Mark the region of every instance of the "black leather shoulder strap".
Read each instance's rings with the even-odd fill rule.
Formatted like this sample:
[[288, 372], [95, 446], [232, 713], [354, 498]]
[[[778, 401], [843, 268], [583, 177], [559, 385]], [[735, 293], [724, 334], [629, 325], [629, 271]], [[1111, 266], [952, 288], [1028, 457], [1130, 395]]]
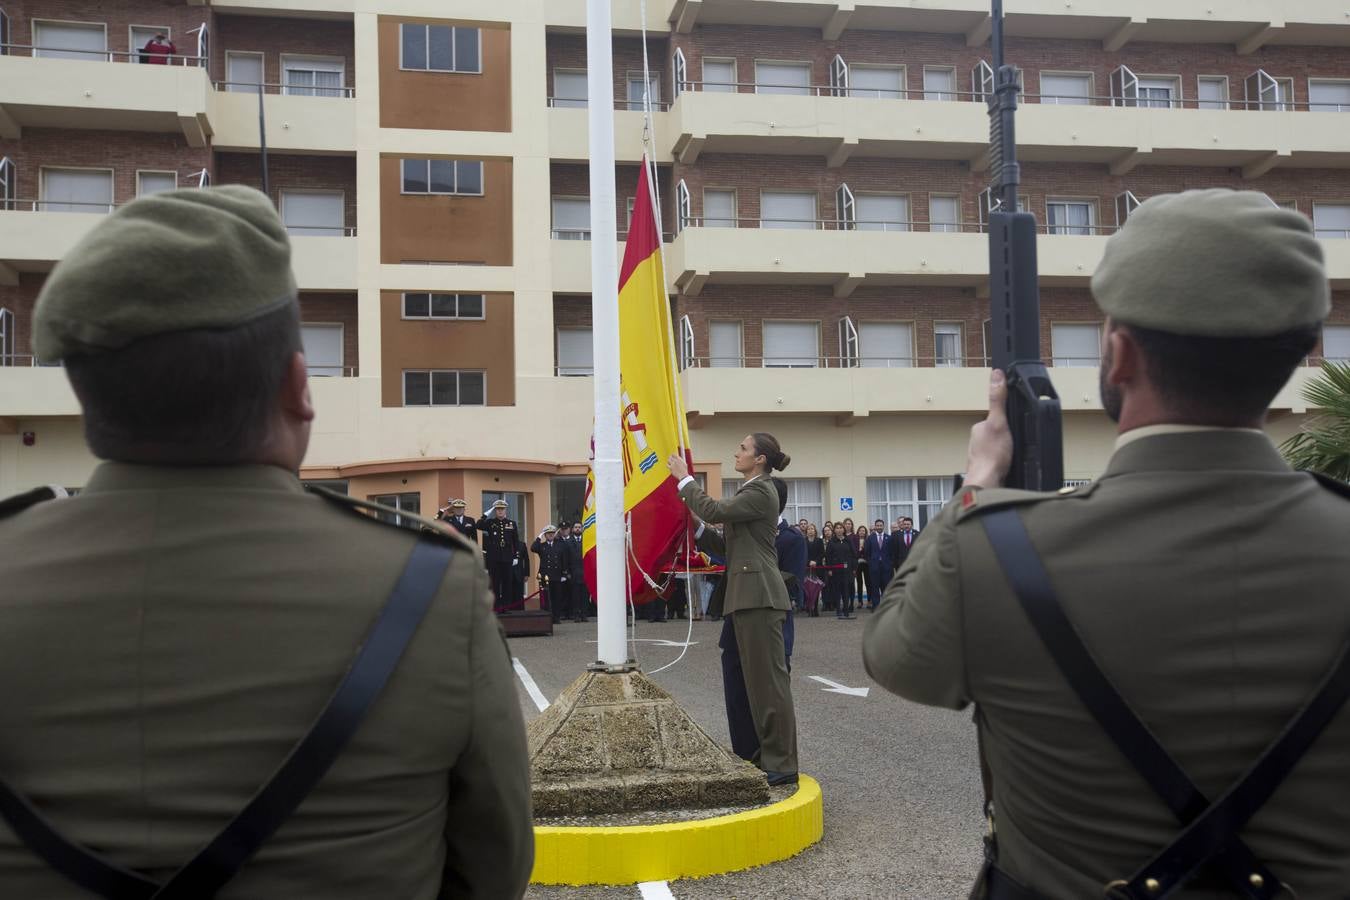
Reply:
[[4, 519], [23, 511], [39, 503], [54, 499], [60, 496], [65, 496], [65, 492], [57, 489], [52, 486], [42, 486], [23, 493], [0, 500], [0, 520]]
[[1309, 473], [1318, 481], [1321, 486], [1347, 499], [1350, 499], [1350, 484], [1320, 473]]
[[437, 537], [418, 540], [394, 588], [348, 670], [318, 718], [272, 776], [231, 823], [163, 886], [145, 876], [117, 865], [64, 837], [20, 794], [0, 779], [0, 813], [24, 843], [54, 868], [89, 891], [111, 900], [197, 900], [211, 897], [228, 882], [289, 817], [317, 785], [354, 734], [391, 675], [435, 597], [451, 559], [454, 545]]

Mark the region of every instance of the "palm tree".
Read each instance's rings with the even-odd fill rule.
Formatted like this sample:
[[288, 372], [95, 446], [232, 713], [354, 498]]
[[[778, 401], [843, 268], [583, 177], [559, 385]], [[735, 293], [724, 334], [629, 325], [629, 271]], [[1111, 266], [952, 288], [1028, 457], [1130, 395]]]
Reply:
[[1317, 472], [1350, 483], [1350, 363], [1323, 361], [1320, 375], [1307, 383], [1302, 394], [1310, 407], [1318, 409], [1320, 414], [1305, 423], [1300, 431], [1281, 444], [1282, 453], [1295, 469]]

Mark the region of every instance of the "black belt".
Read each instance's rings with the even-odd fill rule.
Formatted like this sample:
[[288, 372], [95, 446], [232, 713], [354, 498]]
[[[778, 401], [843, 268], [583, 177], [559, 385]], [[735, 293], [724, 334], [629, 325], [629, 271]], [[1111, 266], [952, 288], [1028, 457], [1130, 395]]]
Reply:
[[121, 866], [63, 836], [21, 793], [0, 778], [0, 813], [23, 842], [53, 868], [82, 887], [109, 900], [185, 900], [212, 897], [278, 829], [320, 781], [350, 739], [392, 673], [435, 596], [453, 555], [450, 544], [425, 538], [418, 541], [392, 593], [366, 637], [348, 671], [316, 721], [254, 798], [216, 837], [163, 885], [136, 871]]

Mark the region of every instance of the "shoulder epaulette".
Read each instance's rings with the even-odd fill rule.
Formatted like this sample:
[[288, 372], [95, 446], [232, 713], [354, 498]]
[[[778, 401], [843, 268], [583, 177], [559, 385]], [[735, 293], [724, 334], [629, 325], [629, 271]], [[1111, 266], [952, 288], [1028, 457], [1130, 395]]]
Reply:
[[64, 492], [60, 492], [52, 486], [42, 486], [0, 501], [0, 520], [13, 516], [39, 503], [64, 496]]
[[321, 497], [346, 511], [359, 515], [372, 522], [435, 538], [462, 549], [478, 549], [458, 532], [440, 526], [432, 521], [406, 511], [397, 510], [314, 485], [305, 485], [306, 491]]
[[1350, 499], [1350, 484], [1320, 473], [1310, 473], [1319, 483], [1323, 487], [1347, 499]]
[[991, 510], [1071, 498], [1083, 498], [1089, 496], [1095, 489], [1098, 482], [1093, 481], [1083, 485], [1067, 486], [1055, 491], [1040, 492], [1002, 488], [984, 488], [960, 493], [955, 501], [958, 505], [958, 522]]

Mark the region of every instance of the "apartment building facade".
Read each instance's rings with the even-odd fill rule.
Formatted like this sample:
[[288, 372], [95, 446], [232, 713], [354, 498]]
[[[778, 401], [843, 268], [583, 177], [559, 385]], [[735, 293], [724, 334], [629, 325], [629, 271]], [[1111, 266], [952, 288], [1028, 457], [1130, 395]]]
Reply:
[[[426, 515], [455, 495], [475, 510], [505, 498], [529, 533], [580, 510], [591, 418], [589, 215], [584, 0], [379, 0], [183, 0], [0, 0], [0, 495], [48, 482], [78, 489], [95, 464], [81, 442], [78, 408], [60, 369], [34, 364], [30, 341], [32, 305], [50, 268], [110, 209], [157, 189], [236, 183], [262, 187], [264, 132], [268, 188], [291, 234], [318, 420], [302, 476]], [[613, 4], [617, 222], [625, 231], [643, 148], [643, 89], [655, 108], [648, 147], [657, 167], [668, 280], [696, 461], [713, 493], [732, 488], [731, 451], [747, 431], [772, 430], [792, 455], [790, 515], [815, 520], [929, 517], [949, 494], [969, 430], [984, 408], [988, 350], [986, 113], [981, 99], [990, 86], [987, 3], [965, 0], [918, 4], [907, 0], [647, 0], [645, 45], [640, 3]], [[1023, 206], [1041, 222], [1042, 350], [1064, 401], [1068, 477], [1087, 480], [1102, 472], [1115, 437], [1096, 396], [1100, 316], [1087, 287], [1107, 238], [1147, 196], [1196, 187], [1256, 188], [1312, 219], [1329, 260], [1334, 311], [1310, 360], [1350, 358], [1350, 14], [1325, 0], [1217, 4], [1186, 0], [1067, 4], [1030, 0], [1009, 5], [1007, 58], [1023, 69]], [[1308, 415], [1300, 395], [1310, 364], [1277, 397], [1269, 431], [1282, 439]], [[155, 59], [141, 48], [159, 30], [178, 52]]]

